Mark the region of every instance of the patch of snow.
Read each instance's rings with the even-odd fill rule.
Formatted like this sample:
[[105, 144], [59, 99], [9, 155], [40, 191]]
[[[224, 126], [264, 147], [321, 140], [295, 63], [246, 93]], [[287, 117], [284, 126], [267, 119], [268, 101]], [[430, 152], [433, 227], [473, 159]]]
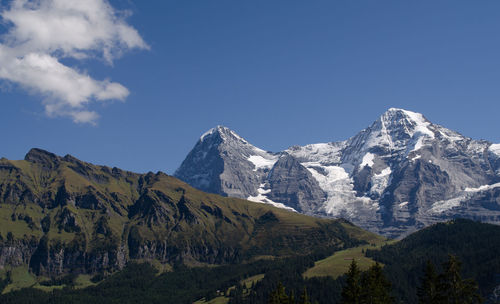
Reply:
[[325, 207], [325, 212], [337, 215], [342, 209], [346, 209], [344, 205], [355, 198], [355, 193], [352, 179], [350, 178], [348, 173], [342, 167], [336, 166], [322, 166], [318, 163], [312, 162], [307, 163], [302, 163], [302, 165], [306, 167], [312, 175], [318, 182], [321, 189], [327, 193], [328, 198]]
[[310, 144], [305, 146], [294, 146], [284, 151], [293, 156], [301, 161], [308, 162], [318, 162], [324, 165], [329, 165], [336, 164], [340, 163], [341, 159], [342, 149], [345, 148], [346, 141], [341, 142]]
[[435, 138], [434, 132], [433, 132], [429, 129], [430, 123], [424, 118], [422, 114], [406, 110], [400, 110], [403, 112], [416, 124], [414, 128], [413, 134], [410, 135], [413, 136], [420, 133], [420, 134], [425, 135], [433, 139]]
[[277, 161], [278, 157], [269, 154], [265, 156], [269, 157], [267, 158], [266, 158], [261, 155], [252, 155], [248, 157], [248, 160], [253, 163], [255, 167], [253, 171], [256, 171], [260, 169], [271, 169]]
[[490, 144], [489, 151], [496, 155], [500, 157], [500, 144], [492, 144], [491, 146]]
[[419, 137], [412, 150], [412, 151], [416, 151], [421, 149], [423, 147], [423, 143], [424, 139], [423, 137]]
[[[348, 173], [342, 167], [336, 166], [324, 166], [317, 162], [306, 162], [301, 164], [306, 167], [311, 174], [315, 177], [318, 182], [322, 181], [325, 182], [329, 181], [334, 182], [339, 180], [348, 179], [349, 177]], [[321, 182], [319, 186], [321, 187]]]
[[500, 187], [500, 182], [495, 184], [487, 185], [483, 185], [479, 187], [475, 188], [466, 188], [462, 194], [454, 198], [448, 200], [444, 200], [438, 201], [434, 203], [429, 211], [432, 213], [441, 213], [443, 212], [459, 206], [464, 202], [465, 202], [471, 198], [473, 194], [479, 192], [488, 190]]
[[407, 201], [405, 202], [401, 202], [403, 203], [398, 204], [399, 208], [402, 208], [408, 205], [409, 202]]
[[308, 169], [308, 170], [317, 181], [321, 189], [327, 193], [327, 199], [323, 207], [324, 212], [333, 216], [338, 216], [356, 218], [356, 215], [360, 213], [365, 213], [367, 209], [370, 212], [376, 212], [379, 208], [378, 202], [373, 200], [368, 197], [356, 197], [356, 191], [354, 191], [353, 181], [344, 167], [332, 165], [326, 166], [318, 162], [305, 162], [301, 164]]
[[206, 139], [205, 138], [213, 134], [218, 132], [224, 141], [228, 140], [228, 136], [233, 137], [238, 140], [242, 141], [244, 143], [248, 143], [247, 141], [232, 130], [226, 127], [220, 125], [216, 127], [211, 129], [206, 132], [200, 137], [200, 141], [202, 142]]
[[487, 185], [483, 185], [477, 188], [467, 188], [463, 191], [470, 192], [478, 192], [492, 189], [500, 187], [500, 183], [496, 183], [496, 184]]
[[200, 141], [202, 141], [203, 142], [206, 137], [214, 133], [215, 133], [216, 129], [217, 128], [211, 128], [200, 137]]
[[360, 168], [362, 168], [366, 166], [371, 167], [374, 165], [374, 159], [375, 155], [371, 153], [366, 153], [364, 156], [360, 165]]
[[460, 206], [463, 200], [467, 199], [466, 198], [465, 196], [458, 196], [458, 197], [451, 199], [447, 200], [443, 200], [435, 202], [429, 210], [430, 213], [442, 213], [453, 208]]
[[414, 154], [416, 155], [408, 159], [411, 161], [414, 161], [421, 158], [423, 156], [419, 154]]
[[462, 136], [462, 135], [457, 132], [451, 130], [438, 125], [435, 125], [437, 129], [444, 139], [446, 139], [452, 143], [458, 141], [466, 139]]
[[245, 143], [249, 143], [247, 141], [236, 133], [234, 131], [227, 128], [224, 128], [229, 131], [231, 135], [243, 142]]
[[266, 197], [265, 194], [267, 194], [272, 191], [270, 190], [272, 189], [264, 189], [265, 185], [266, 184], [260, 184], [260, 186], [257, 190], [258, 193], [257, 196], [248, 196], [247, 200], [259, 203], [269, 204], [279, 208], [284, 209], [295, 212], [297, 212], [294, 208], [283, 205], [285, 204], [275, 202]]
[[392, 172], [390, 167], [388, 167], [384, 169], [378, 174], [376, 174], [372, 176], [371, 181], [372, 186], [370, 190], [371, 193], [374, 193], [379, 195], [380, 196], [387, 187], [389, 184], [390, 180], [390, 176]]

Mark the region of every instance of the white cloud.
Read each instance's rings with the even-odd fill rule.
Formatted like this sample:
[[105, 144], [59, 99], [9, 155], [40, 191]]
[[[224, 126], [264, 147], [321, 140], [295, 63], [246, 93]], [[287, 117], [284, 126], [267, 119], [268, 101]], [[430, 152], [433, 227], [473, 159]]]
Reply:
[[0, 12], [0, 16], [8, 31], [1, 37], [0, 48], [0, 78], [20, 85], [33, 93], [44, 95], [45, 112], [50, 116], [68, 116], [78, 123], [94, 123], [98, 117], [97, 113], [88, 110], [88, 103], [107, 100], [124, 100], [129, 94], [129, 90], [120, 84], [106, 80], [95, 80], [86, 73], [61, 63], [61, 58], [72, 58], [78, 60], [93, 58], [101, 58], [110, 64], [125, 51], [133, 48], [148, 49], [147, 45], [135, 29], [125, 23], [124, 18], [115, 11], [106, 0], [13, 0], [8, 8]]

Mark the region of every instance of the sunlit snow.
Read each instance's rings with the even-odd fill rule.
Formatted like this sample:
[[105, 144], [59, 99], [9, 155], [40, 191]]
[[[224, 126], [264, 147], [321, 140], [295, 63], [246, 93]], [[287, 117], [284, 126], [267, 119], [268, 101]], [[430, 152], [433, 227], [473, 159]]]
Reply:
[[259, 155], [252, 155], [248, 157], [248, 160], [253, 163], [255, 167], [254, 171], [256, 171], [259, 169], [271, 169], [274, 165], [276, 162], [278, 158], [278, 156], [276, 156], [268, 155], [268, 158], [264, 158], [263, 156]]
[[493, 144], [489, 147], [489, 151], [490, 151], [500, 157], [500, 144]]
[[390, 179], [390, 176], [392, 172], [390, 167], [387, 167], [378, 174], [374, 175], [371, 180], [372, 186], [370, 190], [371, 193], [375, 193], [380, 196], [387, 187], [389, 183]]
[[466, 188], [462, 194], [454, 198], [447, 200], [443, 200], [433, 203], [432, 207], [429, 211], [432, 213], [441, 213], [443, 212], [459, 206], [463, 203], [470, 199], [471, 195], [478, 192], [489, 190], [500, 187], [500, 182], [495, 184], [487, 185], [483, 185], [479, 187], [475, 188]]
[[297, 212], [294, 208], [283, 205], [285, 204], [275, 202], [267, 198], [265, 194], [267, 194], [272, 191], [270, 190], [272, 189], [264, 189], [265, 185], [266, 184], [260, 184], [260, 186], [257, 190], [258, 194], [257, 196], [248, 196], [247, 200], [255, 202], [269, 204], [279, 208], [286, 209], [292, 211]]
[[371, 167], [374, 165], [374, 159], [375, 155], [371, 153], [366, 153], [363, 158], [361, 163], [360, 166], [362, 168], [366, 166]]

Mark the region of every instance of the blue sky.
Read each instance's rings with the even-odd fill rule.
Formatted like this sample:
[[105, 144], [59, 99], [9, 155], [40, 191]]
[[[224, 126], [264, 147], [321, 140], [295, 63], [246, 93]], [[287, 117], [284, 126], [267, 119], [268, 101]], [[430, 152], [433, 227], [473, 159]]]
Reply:
[[[5, 75], [0, 81], [0, 124], [3, 134], [0, 156], [20, 160], [31, 147], [39, 147], [61, 155], [70, 154], [86, 161], [142, 172], [161, 170], [171, 174], [177, 168], [202, 133], [218, 124], [228, 126], [255, 145], [271, 151], [280, 151], [292, 145], [344, 140], [368, 126], [389, 107], [397, 107], [423, 113], [430, 120], [473, 138], [500, 143], [500, 2], [496, 1], [304, 1], [234, 1], [112, 0], [110, 13], [115, 17], [109, 27], [111, 35], [98, 36], [99, 46], [81, 46], [83, 42], [70, 37], [71, 47], [64, 41], [47, 48], [40, 38], [27, 47], [12, 42], [12, 36], [22, 35], [22, 31], [13, 32], [13, 22], [7, 22], [5, 13], [0, 24], [1, 43], [16, 51], [13, 56], [27, 56], [27, 49], [52, 56], [65, 66], [96, 81], [97, 89], [89, 91], [88, 99], [74, 99], [80, 108], [73, 108], [63, 98], [72, 98], [77, 90], [43, 92], [40, 83], [25, 83], [31, 69], [19, 79], [17, 67], [8, 68], [9, 56], [3, 63], [0, 48], [0, 76]], [[119, 25], [135, 30], [122, 37], [112, 31]], [[12, 11], [12, 1], [0, 0], [2, 12]], [[20, 28], [24, 19], [13, 19]], [[55, 16], [64, 16], [65, 10], [60, 9]], [[56, 33], [47, 39], [61, 36]], [[97, 5], [103, 0], [92, 0]]]

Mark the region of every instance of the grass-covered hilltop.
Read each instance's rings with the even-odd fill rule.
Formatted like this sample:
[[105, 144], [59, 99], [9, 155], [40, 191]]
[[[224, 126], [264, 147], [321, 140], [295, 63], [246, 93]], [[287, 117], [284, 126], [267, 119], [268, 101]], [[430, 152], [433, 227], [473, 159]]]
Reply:
[[156, 173], [138, 174], [104, 166], [98, 166], [83, 162], [71, 156], [60, 157], [40, 149], [32, 149], [23, 160], [0, 159], [0, 268], [5, 273], [11, 271], [21, 277], [21, 286], [31, 286], [37, 283], [30, 276], [56, 278], [67, 274], [86, 275], [104, 277], [124, 267], [131, 261], [151, 261], [166, 271], [175, 265], [184, 264], [189, 266], [231, 264], [281, 256], [304, 255], [319, 251], [328, 252], [356, 245], [373, 236], [344, 221], [309, 217], [263, 204], [209, 194], [197, 190], [177, 179], [160, 172]]

